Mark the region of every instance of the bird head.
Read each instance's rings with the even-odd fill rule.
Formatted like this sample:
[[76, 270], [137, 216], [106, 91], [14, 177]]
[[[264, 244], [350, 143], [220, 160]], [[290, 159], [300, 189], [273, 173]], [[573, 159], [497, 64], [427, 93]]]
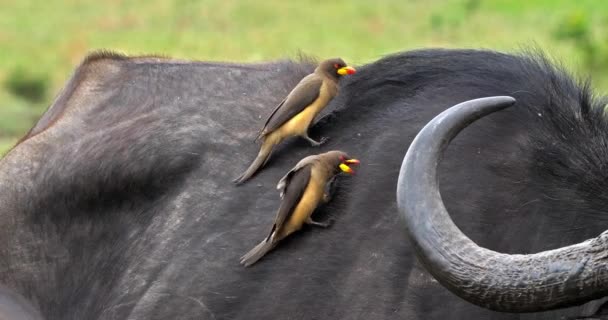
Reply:
[[350, 175], [354, 175], [355, 171], [349, 165], [356, 165], [360, 164], [360, 161], [351, 157], [347, 153], [337, 150], [329, 151], [321, 156], [326, 159], [327, 162], [331, 167], [335, 174], [342, 172], [346, 173]]
[[355, 175], [355, 171], [348, 165], [357, 165], [361, 162], [357, 159], [351, 158], [347, 155], [340, 157], [340, 161], [339, 168], [341, 171], [351, 175]]
[[332, 58], [334, 59], [329, 59], [322, 62], [321, 63], [318, 68], [325, 73], [335, 78], [338, 78], [345, 75], [351, 75], [356, 73], [356, 69], [352, 67], [347, 65], [341, 58]]

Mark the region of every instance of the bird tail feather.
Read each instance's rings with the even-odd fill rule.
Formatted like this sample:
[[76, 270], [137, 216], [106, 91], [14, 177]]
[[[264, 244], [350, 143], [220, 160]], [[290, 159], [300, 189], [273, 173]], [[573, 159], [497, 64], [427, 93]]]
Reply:
[[263, 129], [259, 131], [255, 139], [254, 138], [254, 142], [257, 142], [264, 134], [264, 133]]
[[267, 253], [275, 247], [275, 242], [269, 239], [265, 239], [244, 255], [241, 258], [240, 263], [247, 267], [251, 266], [264, 256]]
[[262, 145], [258, 154], [247, 170], [243, 174], [237, 178], [232, 181], [238, 185], [243, 183], [253, 176], [262, 166], [266, 163], [270, 156], [274, 147], [274, 143], [272, 141], [266, 140]]

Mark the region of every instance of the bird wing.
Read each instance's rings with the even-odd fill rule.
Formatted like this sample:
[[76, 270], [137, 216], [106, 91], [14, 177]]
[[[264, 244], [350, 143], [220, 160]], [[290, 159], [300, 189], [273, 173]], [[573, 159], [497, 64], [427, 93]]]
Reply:
[[288, 219], [301, 199], [310, 181], [312, 166], [310, 165], [306, 165], [299, 168], [292, 169], [282, 180], [285, 179], [285, 186], [282, 192], [282, 200], [279, 208], [271, 231], [268, 237], [269, 239], [274, 231], [282, 227], [283, 223], [288, 220]]
[[302, 159], [286, 174], [282, 177], [277, 185], [277, 188], [280, 192], [280, 197], [283, 198], [285, 191], [286, 186], [288, 185], [294, 173], [296, 172], [305, 166], [314, 163], [318, 156], [314, 155], [310, 155]]
[[273, 111], [265, 122], [262, 132], [271, 132], [275, 130], [302, 111], [311, 104], [318, 98], [323, 81], [320, 77], [315, 74], [310, 74], [301, 80], [300, 82], [288, 95]]

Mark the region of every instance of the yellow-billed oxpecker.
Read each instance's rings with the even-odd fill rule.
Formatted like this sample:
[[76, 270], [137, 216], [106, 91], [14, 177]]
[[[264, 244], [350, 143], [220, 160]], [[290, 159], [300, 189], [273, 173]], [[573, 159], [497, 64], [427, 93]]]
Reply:
[[304, 223], [321, 227], [327, 227], [330, 223], [323, 223], [312, 220], [311, 215], [321, 202], [328, 202], [331, 197], [331, 187], [337, 174], [343, 172], [353, 175], [354, 171], [348, 164], [359, 164], [359, 160], [350, 158], [347, 154], [341, 151], [331, 151], [321, 154], [308, 156], [299, 161], [279, 182], [277, 186], [282, 200], [269, 234], [265, 239], [241, 258], [241, 265], [250, 266], [256, 262], [276, 246], [279, 241], [301, 228]]
[[320, 63], [313, 73], [304, 77], [288, 95], [273, 111], [267, 119], [262, 129], [256, 138], [256, 142], [260, 137], [263, 141], [258, 154], [247, 170], [239, 177], [233, 181], [238, 184], [245, 182], [260, 168], [264, 165], [269, 158], [274, 147], [288, 137], [300, 136], [307, 140], [314, 146], [318, 146], [324, 143], [328, 138], [323, 138], [318, 142], [308, 136], [308, 129], [313, 120], [338, 93], [338, 82], [341, 76], [353, 74], [357, 71], [348, 65], [340, 57], [326, 60]]

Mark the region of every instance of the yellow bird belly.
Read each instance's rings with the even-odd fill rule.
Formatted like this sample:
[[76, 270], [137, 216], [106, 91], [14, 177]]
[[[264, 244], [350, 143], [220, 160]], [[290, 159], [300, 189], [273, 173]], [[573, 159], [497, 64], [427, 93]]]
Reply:
[[319, 183], [320, 179], [319, 180], [314, 169], [311, 173], [310, 181], [304, 192], [300, 201], [295, 208], [289, 219], [285, 223], [281, 233], [282, 234], [282, 238], [300, 229], [316, 208], [320, 201], [323, 195], [324, 186]]
[[307, 132], [308, 128], [318, 113], [328, 104], [327, 91], [325, 84], [323, 84], [320, 90], [319, 98], [318, 98], [311, 104], [302, 111], [290, 119], [274, 132], [268, 136], [277, 136], [275, 137], [268, 137], [273, 140], [277, 140], [292, 136], [305, 135]]
[[281, 131], [285, 134], [298, 135], [305, 134], [310, 124], [314, 118], [316, 116], [317, 112], [315, 104], [319, 104], [315, 101], [312, 105], [306, 108], [288, 121], [278, 130]]

